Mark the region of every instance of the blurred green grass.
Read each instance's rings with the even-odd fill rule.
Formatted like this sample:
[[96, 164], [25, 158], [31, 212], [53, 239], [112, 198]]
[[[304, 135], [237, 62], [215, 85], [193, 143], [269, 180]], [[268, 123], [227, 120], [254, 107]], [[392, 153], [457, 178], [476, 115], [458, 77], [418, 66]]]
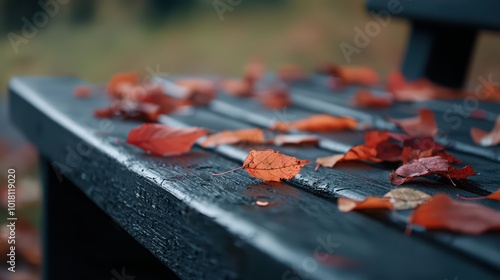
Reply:
[[[238, 75], [246, 62], [255, 57], [263, 58], [270, 70], [274, 70], [282, 63], [297, 63], [310, 70], [326, 62], [347, 64], [338, 45], [344, 41], [352, 44], [355, 26], [362, 27], [373, 18], [366, 12], [363, 0], [339, 1], [317, 0], [311, 1], [289, 0], [273, 5], [252, 5], [250, 1], [244, 1], [232, 11], [224, 13], [224, 21], [220, 20], [211, 1], [199, 1], [192, 9], [169, 14], [163, 21], [145, 24], [145, 18], [138, 13], [143, 8], [140, 1], [112, 1], [96, 1], [96, 12], [93, 20], [83, 25], [71, 24], [70, 7], [62, 7], [57, 15], [26, 44], [20, 46], [19, 51], [16, 55], [5, 35], [0, 39], [0, 87], [5, 88], [10, 77], [14, 75], [75, 75], [83, 79], [98, 83], [105, 82], [113, 73], [135, 70], [145, 73], [148, 66], [154, 69], [157, 65], [162, 72], [175, 73], [204, 73], [230, 75]], [[351, 64], [368, 65], [384, 76], [397, 68], [403, 55], [409, 26], [405, 20], [393, 19], [390, 24], [381, 31], [360, 54], [353, 55]], [[471, 70], [471, 81], [478, 75], [499, 74], [500, 56], [496, 55], [500, 45], [500, 35], [492, 33], [481, 34]]]

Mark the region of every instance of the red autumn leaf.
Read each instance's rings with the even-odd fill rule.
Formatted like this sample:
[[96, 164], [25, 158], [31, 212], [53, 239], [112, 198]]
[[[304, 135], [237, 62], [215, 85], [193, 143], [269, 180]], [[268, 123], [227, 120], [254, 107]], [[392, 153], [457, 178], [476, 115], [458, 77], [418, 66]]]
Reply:
[[500, 201], [500, 189], [495, 192], [490, 194], [490, 195], [485, 196], [473, 197], [464, 197], [460, 195], [458, 195], [456, 196], [464, 200], [474, 200], [489, 199], [496, 200]]
[[290, 145], [302, 145], [300, 144], [309, 145], [316, 145], [319, 143], [319, 139], [315, 136], [309, 135], [277, 135], [272, 141], [275, 145], [279, 146]]
[[339, 66], [331, 64], [323, 67], [319, 70], [321, 72], [331, 76], [340, 78], [344, 84], [348, 85], [352, 84], [365, 85], [375, 85], [379, 83], [379, 77], [377, 73], [373, 70], [371, 68], [358, 66]]
[[130, 73], [120, 73], [113, 75], [108, 83], [106, 91], [111, 97], [116, 97], [120, 95], [120, 90], [119, 88], [123, 85], [135, 85], [138, 83], [139, 77], [138, 73], [132, 72]]
[[265, 66], [263, 62], [260, 60], [256, 59], [252, 61], [251, 61], [245, 66], [244, 75], [243, 79], [252, 83], [257, 82], [255, 81], [261, 80], [265, 72]]
[[189, 151], [197, 139], [209, 132], [204, 129], [195, 127], [191, 128], [177, 128], [171, 127], [161, 124], [144, 124], [131, 130], [128, 136], [127, 142], [144, 150], [160, 156], [175, 155], [181, 154]]
[[462, 163], [462, 161], [445, 151], [445, 147], [435, 142], [432, 137], [414, 137], [409, 139], [405, 139], [403, 143], [403, 150], [401, 154], [403, 163], [406, 163], [414, 159], [418, 159], [424, 157], [439, 156], [444, 159], [445, 159], [450, 163]]
[[245, 169], [249, 174], [256, 178], [262, 179], [266, 181], [273, 181], [278, 182], [291, 179], [300, 172], [301, 168], [311, 161], [309, 160], [302, 160], [282, 154], [277, 151], [272, 150], [258, 151], [252, 150], [248, 155], [243, 163], [242, 167], [217, 174], [211, 174], [214, 176], [218, 176], [241, 169]]
[[500, 230], [500, 212], [494, 210], [490, 208], [481, 205], [454, 201], [445, 194], [439, 194], [434, 196], [431, 200], [417, 208], [410, 217], [409, 226], [414, 225], [418, 225], [430, 230], [444, 230], [459, 233], [478, 235], [488, 231], [496, 231]]
[[393, 142], [389, 142], [387, 141], [378, 144], [375, 149], [376, 149], [376, 158], [380, 159], [380, 160], [388, 162], [392, 162], [401, 161], [401, 156], [402, 150], [399, 144]]
[[413, 160], [399, 167], [398, 169], [391, 173], [390, 178], [392, 184], [396, 185], [400, 185], [419, 177], [435, 174], [452, 179], [464, 179], [470, 176], [476, 175], [475, 171], [468, 165], [460, 169], [457, 169], [449, 164], [447, 160], [435, 155], [434, 157], [426, 157]]
[[201, 146], [206, 147], [212, 147], [224, 144], [234, 144], [244, 142], [257, 144], [264, 143], [264, 134], [262, 130], [258, 128], [252, 128], [250, 129], [242, 129], [238, 130], [230, 131], [229, 130], [220, 132], [209, 136], [201, 143]]
[[355, 107], [356, 106], [364, 108], [385, 108], [390, 107], [393, 103], [393, 98], [390, 96], [380, 96], [374, 95], [371, 91], [364, 89], [357, 91], [353, 99]]
[[389, 199], [390, 198], [368, 197], [364, 200], [360, 201], [350, 199], [342, 197], [338, 198], [338, 207], [341, 212], [349, 212], [355, 210], [382, 209], [386, 209], [390, 210], [393, 209], [393, 206]]
[[76, 86], [74, 89], [74, 96], [78, 98], [88, 98], [92, 96], [93, 88], [89, 86]]
[[267, 108], [272, 109], [283, 109], [289, 107], [292, 103], [292, 101], [287, 88], [279, 87], [270, 87], [272, 88], [257, 91], [256, 93], [258, 101], [262, 104]]
[[293, 130], [315, 132], [327, 132], [331, 131], [352, 130], [356, 128], [358, 124], [356, 120], [348, 117], [336, 117], [324, 114], [320, 114], [318, 115], [313, 115], [304, 119], [297, 120], [288, 122], [278, 121], [273, 124], [272, 129], [284, 132], [293, 131]]
[[390, 119], [390, 121], [394, 123], [400, 127], [404, 132], [411, 136], [419, 137], [428, 136], [435, 136], [438, 132], [438, 128], [435, 119], [434, 114], [431, 110], [427, 109], [419, 109], [419, 117], [398, 120]]
[[120, 117], [126, 119], [131, 119], [151, 122], [155, 122], [158, 118], [161, 113], [159, 106], [154, 104], [148, 103], [140, 103], [122, 100], [118, 100], [113, 102], [109, 107], [101, 109], [94, 110], [94, 116], [100, 118], [107, 118]]
[[495, 123], [493, 130], [491, 132], [487, 132], [481, 129], [474, 127], [471, 128], [470, 133], [472, 138], [475, 143], [479, 145], [488, 147], [490, 146], [494, 146], [500, 144], [500, 116], [498, 116]]
[[180, 79], [175, 81], [177, 84], [186, 88], [187, 92], [183, 98], [186, 104], [196, 106], [207, 106], [212, 100], [216, 98], [217, 94], [215, 83], [213, 81], [205, 79]]

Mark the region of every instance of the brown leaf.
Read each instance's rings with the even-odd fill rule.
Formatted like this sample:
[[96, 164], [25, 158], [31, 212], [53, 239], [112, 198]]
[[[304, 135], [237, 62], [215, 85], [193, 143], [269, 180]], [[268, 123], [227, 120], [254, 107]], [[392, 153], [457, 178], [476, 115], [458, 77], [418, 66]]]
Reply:
[[267, 108], [272, 109], [283, 109], [291, 106], [292, 102], [287, 88], [274, 86], [267, 89], [257, 91], [256, 96], [257, 94], [257, 100]]
[[281, 121], [275, 122], [271, 128], [279, 131], [286, 132], [296, 130], [300, 131], [319, 132], [339, 131], [344, 130], [352, 130], [356, 128], [358, 124], [356, 120], [348, 117], [336, 117], [324, 114], [320, 114], [318, 115], [313, 115], [304, 119], [297, 120], [288, 122], [283, 122]]
[[144, 150], [160, 156], [176, 155], [184, 153], [190, 150], [195, 141], [202, 136], [208, 133], [208, 131], [204, 129], [195, 127], [191, 128], [177, 128], [171, 127], [161, 124], [144, 124], [131, 130], [128, 136], [127, 142]]
[[234, 144], [243, 142], [250, 143], [259, 144], [264, 143], [264, 134], [262, 130], [258, 128], [253, 128], [249, 129], [243, 129], [231, 131], [229, 130], [224, 131], [208, 136], [201, 144], [202, 147], [212, 147], [224, 144]]
[[256, 178], [262, 179], [266, 181], [277, 181], [288, 180], [292, 178], [300, 172], [301, 168], [311, 161], [309, 160], [302, 160], [289, 156], [285, 155], [273, 150], [259, 151], [252, 150], [248, 155], [243, 164], [242, 168], [246, 170], [251, 175]]
[[355, 106], [363, 108], [386, 108], [392, 106], [393, 102], [393, 98], [390, 96], [384, 96], [374, 95], [371, 91], [364, 89], [362, 89], [357, 92], [353, 98], [354, 104]]
[[319, 140], [316, 136], [308, 135], [278, 135], [272, 140], [274, 144], [278, 146], [291, 145], [302, 145], [300, 144], [309, 145], [317, 145], [319, 141]]
[[212, 100], [216, 98], [217, 94], [215, 83], [211, 80], [198, 78], [199, 79], [180, 79], [176, 80], [176, 84], [184, 87], [187, 89], [186, 96], [184, 96], [185, 104], [196, 106], [205, 106], [209, 105]]
[[368, 197], [364, 200], [360, 201], [350, 199], [342, 197], [340, 197], [337, 202], [338, 203], [338, 207], [341, 212], [349, 212], [355, 210], [383, 209], [392, 210], [393, 206], [389, 199], [385, 198], [373, 197]]
[[399, 189], [394, 189], [383, 196], [389, 199], [393, 206], [397, 210], [404, 210], [416, 208], [417, 206], [422, 204], [428, 201], [431, 197], [431, 196], [421, 191], [408, 188], [397, 188]]
[[410, 136], [420, 137], [429, 136], [435, 136], [438, 132], [438, 128], [435, 119], [434, 114], [431, 110], [427, 109], [419, 109], [419, 117], [398, 120], [390, 119], [390, 121], [394, 123]]
[[487, 132], [481, 129], [474, 127], [471, 128], [470, 133], [472, 138], [475, 143], [481, 146], [489, 147], [490, 146], [495, 146], [499, 144], [500, 144], [500, 115], [499, 115], [496, 120], [494, 127], [491, 132]]
[[410, 217], [409, 225], [419, 225], [430, 230], [444, 230], [459, 233], [478, 235], [488, 231], [500, 231], [500, 212], [481, 205], [454, 201], [445, 194], [439, 194], [434, 196], [431, 200], [417, 208]]
[[435, 155], [434, 157], [429, 157], [413, 160], [401, 166], [395, 171], [391, 173], [390, 178], [392, 184], [399, 185], [410, 181], [416, 178], [433, 174], [435, 174], [452, 179], [464, 179], [470, 176], [477, 175], [470, 165], [468, 165], [460, 169], [457, 169], [449, 164], [447, 160]]
[[462, 161], [445, 151], [437, 148], [436, 149], [432, 149], [424, 150], [415, 149], [409, 146], [404, 146], [402, 152], [401, 151], [401, 156], [403, 163], [407, 163], [415, 159], [417, 159], [427, 157], [438, 156], [448, 161], [448, 163], [462, 163]]

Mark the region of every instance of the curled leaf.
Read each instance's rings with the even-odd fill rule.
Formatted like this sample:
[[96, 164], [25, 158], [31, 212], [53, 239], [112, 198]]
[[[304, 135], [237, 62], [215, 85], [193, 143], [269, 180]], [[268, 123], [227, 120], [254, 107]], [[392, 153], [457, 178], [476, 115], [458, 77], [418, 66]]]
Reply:
[[399, 189], [394, 189], [383, 196], [389, 199], [392, 204], [394, 209], [399, 210], [404, 210], [416, 208], [417, 206], [422, 204], [428, 201], [431, 197], [431, 196], [421, 191], [408, 188], [397, 188]]
[[468, 165], [460, 169], [457, 169], [449, 164], [447, 160], [435, 155], [434, 157], [429, 157], [413, 160], [399, 167], [398, 169], [391, 173], [390, 178], [392, 184], [396, 185], [400, 185], [419, 177], [435, 174], [452, 179], [464, 179], [470, 176], [477, 175], [470, 165]]
[[208, 136], [201, 144], [202, 147], [212, 147], [224, 144], [234, 144], [244, 142], [249, 143], [253, 143], [257, 144], [264, 143], [264, 134], [262, 130], [258, 128], [252, 128], [250, 129], [243, 129], [231, 131], [229, 130], [224, 131]]
[[191, 128], [176, 128], [161, 124], [144, 124], [131, 130], [128, 136], [127, 141], [128, 143], [138, 147], [150, 153], [162, 156], [175, 155], [181, 154], [189, 151], [197, 139], [209, 132], [204, 129], [195, 127]]
[[431, 110], [427, 109], [419, 109], [419, 117], [398, 120], [390, 119], [390, 121], [394, 123], [410, 136], [418, 137], [433, 136], [437, 135], [438, 129], [435, 119], [434, 114]]
[[481, 129], [474, 127], [471, 128], [470, 133], [472, 138], [475, 143], [481, 146], [489, 147], [490, 146], [495, 146], [499, 144], [500, 144], [500, 116], [498, 116], [495, 123], [493, 130], [491, 132], [487, 132]]
[[349, 212], [355, 210], [381, 209], [385, 209], [392, 210], [393, 206], [389, 199], [385, 198], [373, 197], [368, 197], [364, 200], [361, 201], [340, 197], [337, 202], [338, 203], [338, 207], [341, 212]]
[[249, 174], [256, 178], [262, 179], [266, 181], [279, 181], [288, 180], [292, 178], [300, 172], [301, 168], [311, 161], [309, 160], [302, 160], [289, 156], [285, 155], [273, 150], [259, 151], [252, 150], [248, 155], [242, 166]]
[[303, 119], [287, 122], [279, 121], [275, 122], [271, 128], [279, 131], [286, 132], [296, 130], [300, 131], [319, 132], [339, 131], [344, 130], [352, 130], [356, 128], [358, 124], [356, 120], [348, 117], [335, 117], [330, 115], [322, 114], [314, 115]]
[[410, 218], [409, 225], [419, 225], [427, 229], [434, 230], [444, 230], [459, 233], [478, 235], [488, 231], [500, 231], [500, 212], [481, 205], [454, 201], [445, 194], [438, 194], [433, 197], [426, 203], [418, 207], [413, 213]]

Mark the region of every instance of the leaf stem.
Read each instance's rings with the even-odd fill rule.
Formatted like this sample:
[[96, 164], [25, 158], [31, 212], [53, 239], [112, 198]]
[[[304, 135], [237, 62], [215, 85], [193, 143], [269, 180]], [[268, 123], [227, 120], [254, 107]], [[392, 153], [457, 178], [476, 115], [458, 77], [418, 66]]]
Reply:
[[212, 176], [218, 176], [225, 175], [225, 174], [233, 172], [238, 170], [243, 169], [243, 167], [240, 167], [233, 169], [220, 173], [212, 173]]

